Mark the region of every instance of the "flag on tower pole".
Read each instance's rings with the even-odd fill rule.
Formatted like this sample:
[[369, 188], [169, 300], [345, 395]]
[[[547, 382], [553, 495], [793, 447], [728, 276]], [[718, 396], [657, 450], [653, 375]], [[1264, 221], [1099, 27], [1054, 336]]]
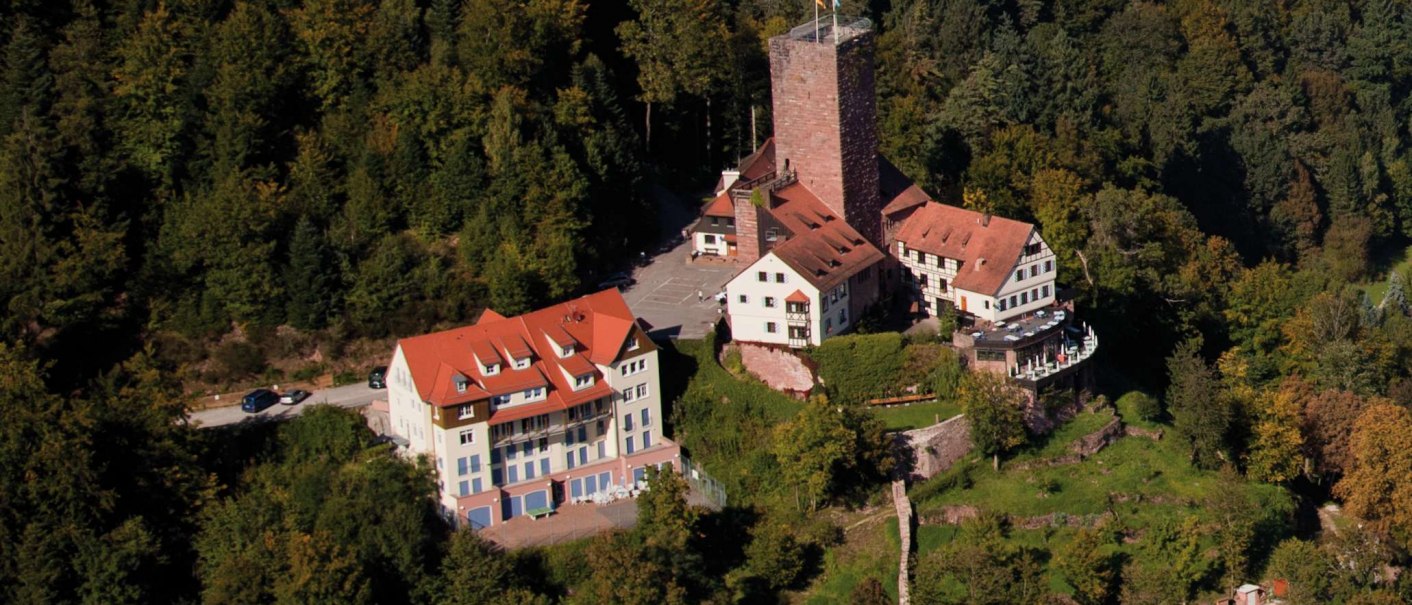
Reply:
[[833, 29], [835, 46], [837, 46], [839, 40], [838, 23], [838, 14], [841, 4], [841, 0], [833, 0]]

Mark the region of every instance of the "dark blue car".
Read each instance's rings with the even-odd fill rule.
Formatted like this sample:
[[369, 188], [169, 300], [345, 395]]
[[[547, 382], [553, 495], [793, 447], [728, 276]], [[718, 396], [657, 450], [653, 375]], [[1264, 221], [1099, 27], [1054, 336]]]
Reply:
[[279, 401], [279, 395], [271, 390], [265, 389], [257, 389], [249, 393], [242, 398], [241, 408], [244, 412], [251, 413], [257, 413], [273, 405]]

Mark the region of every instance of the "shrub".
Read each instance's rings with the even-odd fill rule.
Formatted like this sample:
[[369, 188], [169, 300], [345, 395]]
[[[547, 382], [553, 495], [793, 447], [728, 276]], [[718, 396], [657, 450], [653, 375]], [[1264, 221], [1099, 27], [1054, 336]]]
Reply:
[[811, 353], [832, 400], [838, 403], [859, 403], [871, 398], [881, 397], [898, 391], [903, 364], [903, 341], [900, 333], [880, 333], [882, 334], [841, 336], [828, 339]]
[[1162, 412], [1160, 404], [1157, 399], [1140, 391], [1130, 391], [1119, 398], [1116, 403], [1116, 407], [1121, 415], [1130, 417], [1149, 422], [1157, 420], [1161, 417]]
[[311, 381], [315, 379], [326, 371], [326, 366], [321, 363], [315, 363], [301, 367], [292, 374], [292, 379], [303, 382]]
[[214, 353], [219, 378], [229, 380], [239, 379], [260, 373], [265, 370], [266, 360], [263, 350], [259, 347], [248, 342], [240, 341], [229, 341], [219, 346]]

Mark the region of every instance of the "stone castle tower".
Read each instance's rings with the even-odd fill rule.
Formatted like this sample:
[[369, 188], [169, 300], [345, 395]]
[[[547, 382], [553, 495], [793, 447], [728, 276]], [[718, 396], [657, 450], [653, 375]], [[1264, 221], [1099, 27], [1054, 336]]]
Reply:
[[797, 172], [798, 180], [859, 232], [880, 248], [884, 245], [881, 220], [874, 71], [875, 36], [869, 21], [849, 19], [849, 24], [841, 21], [836, 33], [831, 22], [816, 24], [812, 21], [769, 40], [776, 169], [782, 172], [787, 167]]

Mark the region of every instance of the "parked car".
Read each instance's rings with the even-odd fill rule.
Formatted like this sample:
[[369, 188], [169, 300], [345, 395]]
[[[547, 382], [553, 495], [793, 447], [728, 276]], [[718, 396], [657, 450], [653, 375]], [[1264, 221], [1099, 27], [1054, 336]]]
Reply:
[[612, 274], [603, 281], [598, 284], [598, 289], [617, 288], [620, 290], [626, 289], [636, 283], [635, 279], [630, 274], [623, 272]]
[[257, 389], [249, 393], [242, 398], [241, 409], [247, 413], [258, 413], [279, 402], [280, 396], [273, 391], [266, 389]]
[[294, 405], [299, 403], [311, 396], [309, 392], [301, 389], [296, 389], [284, 393], [280, 398], [280, 403], [284, 405]]
[[368, 387], [375, 389], [382, 389], [386, 388], [385, 379], [387, 368], [386, 366], [378, 366], [373, 369], [370, 374], [368, 380]]

